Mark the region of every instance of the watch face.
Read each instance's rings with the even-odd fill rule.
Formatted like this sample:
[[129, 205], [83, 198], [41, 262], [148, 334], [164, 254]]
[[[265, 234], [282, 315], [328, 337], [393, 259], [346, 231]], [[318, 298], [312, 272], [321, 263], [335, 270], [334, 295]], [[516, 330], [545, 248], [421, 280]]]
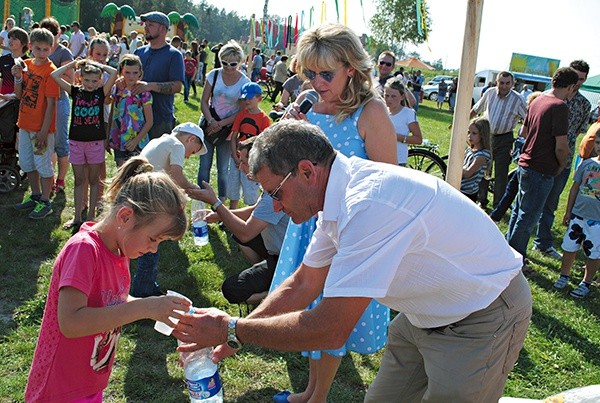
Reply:
[[242, 346], [237, 341], [233, 340], [228, 340], [227, 343], [228, 346], [233, 349], [238, 349]]

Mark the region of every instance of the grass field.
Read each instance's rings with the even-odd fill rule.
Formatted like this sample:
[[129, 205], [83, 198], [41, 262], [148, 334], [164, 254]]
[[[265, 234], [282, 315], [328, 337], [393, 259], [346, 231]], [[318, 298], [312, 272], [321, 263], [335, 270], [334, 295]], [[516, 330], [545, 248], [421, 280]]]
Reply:
[[[0, 341], [0, 402], [23, 402], [23, 394], [41, 320], [54, 258], [71, 234], [61, 227], [73, 214], [72, 177], [69, 173], [67, 195], [59, 194], [54, 201], [55, 213], [40, 222], [31, 221], [11, 208], [29, 191], [27, 186], [7, 194], [0, 194]], [[580, 386], [600, 383], [600, 315], [598, 291], [594, 288], [589, 298], [583, 301], [573, 300], [566, 292], [555, 292], [552, 287], [558, 272], [559, 262], [531, 252], [532, 267], [539, 273], [530, 280], [534, 301], [534, 312], [528, 336], [516, 367], [510, 375], [504, 395], [541, 398], [558, 391]], [[178, 365], [175, 339], [162, 336], [153, 330], [151, 321], [141, 321], [124, 327], [115, 365], [109, 386], [105, 392], [105, 400], [111, 402], [188, 402], [182, 370]], [[215, 306], [232, 314], [239, 314], [239, 307], [227, 303], [219, 291], [223, 279], [247, 266], [229, 233], [210, 225], [210, 246], [195, 247], [190, 232], [179, 242], [167, 242], [161, 248], [159, 279], [162, 288], [176, 290], [190, 297], [198, 307]], [[273, 394], [282, 389], [302, 390], [307, 383], [307, 361], [295, 353], [281, 353], [253, 347], [246, 347], [236, 356], [225, 360], [220, 368], [227, 402], [270, 402]], [[351, 354], [344, 359], [331, 391], [329, 402], [361, 402], [367, 387], [377, 373], [381, 355], [364, 356]], [[440, 145], [440, 153], [448, 153], [451, 117], [449, 112], [436, 110], [434, 102], [425, 101], [418, 113], [424, 137]], [[183, 104], [181, 96], [177, 96], [176, 104], [178, 120], [197, 122], [200, 115], [199, 98], [191, 98], [191, 103]], [[186, 176], [196, 178], [198, 158], [194, 157], [185, 164]], [[565, 227], [554, 225], [555, 245], [559, 246]], [[583, 274], [574, 269], [574, 277], [578, 280]], [[114, 172], [114, 163], [109, 159], [109, 171]], [[559, 212], [564, 211], [565, 190]], [[267, 112], [271, 106], [264, 101], [262, 107]], [[506, 223], [501, 222], [500, 229], [505, 231]], [[456, 242], [477, 242], [477, 240], [460, 240]], [[582, 266], [582, 260], [577, 260], [576, 267]]]

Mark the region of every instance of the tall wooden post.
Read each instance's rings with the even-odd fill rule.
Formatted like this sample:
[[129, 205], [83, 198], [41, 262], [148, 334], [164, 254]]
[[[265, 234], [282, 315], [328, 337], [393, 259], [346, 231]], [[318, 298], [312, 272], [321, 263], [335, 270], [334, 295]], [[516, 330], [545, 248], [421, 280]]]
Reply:
[[468, 0], [461, 64], [458, 82], [458, 89], [456, 102], [454, 112], [448, 167], [446, 179], [453, 187], [460, 189], [464, 152], [470, 113], [475, 71], [476, 65], [484, 0]]

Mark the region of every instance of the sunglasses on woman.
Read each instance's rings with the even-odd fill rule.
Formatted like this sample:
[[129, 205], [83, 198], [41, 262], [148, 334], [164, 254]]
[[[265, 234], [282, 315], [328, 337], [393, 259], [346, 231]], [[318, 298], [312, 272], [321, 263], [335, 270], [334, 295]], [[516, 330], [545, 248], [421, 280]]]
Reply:
[[308, 80], [313, 81], [316, 79], [317, 75], [319, 76], [327, 82], [329, 83], [333, 80], [335, 76], [335, 72], [333, 71], [324, 71], [317, 73], [311, 70], [307, 69], [303, 69], [303, 72], [305, 76], [306, 76]]
[[236, 67], [239, 63], [240, 62], [233, 62], [221, 61], [221, 64], [224, 66]]

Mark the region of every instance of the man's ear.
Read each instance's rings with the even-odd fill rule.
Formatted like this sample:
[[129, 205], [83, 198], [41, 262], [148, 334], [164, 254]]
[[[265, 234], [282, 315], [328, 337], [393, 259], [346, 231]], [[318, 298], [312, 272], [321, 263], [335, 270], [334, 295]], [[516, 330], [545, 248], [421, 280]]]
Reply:
[[313, 179], [315, 176], [315, 170], [316, 166], [309, 160], [301, 160], [298, 164], [298, 175], [301, 175], [303, 179], [304, 178], [305, 178], [309, 180]]

